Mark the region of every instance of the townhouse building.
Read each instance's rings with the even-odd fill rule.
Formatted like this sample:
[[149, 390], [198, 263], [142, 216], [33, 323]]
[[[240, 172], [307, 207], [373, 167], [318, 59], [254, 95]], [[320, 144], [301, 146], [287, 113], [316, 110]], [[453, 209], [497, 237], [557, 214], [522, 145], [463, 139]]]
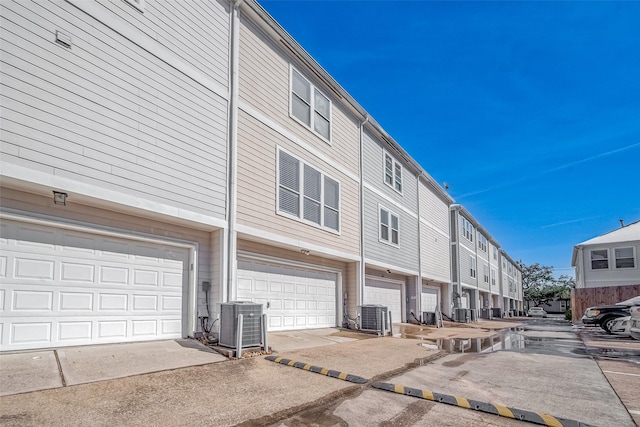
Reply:
[[2, 10], [2, 100], [0, 178], [0, 351], [187, 337], [212, 328], [222, 302], [241, 300], [262, 303], [271, 331], [341, 326], [357, 316], [359, 305], [372, 303], [387, 305], [395, 322], [415, 322], [424, 311], [441, 310], [450, 316], [454, 307], [517, 307], [520, 296], [515, 265], [489, 233], [434, 180], [255, 0], [174, 3], [147, 0], [99, 1], [69, 0], [62, 2], [3, 2]]
[[522, 309], [522, 273], [518, 266], [500, 246], [496, 240], [492, 237], [464, 207], [458, 204], [453, 204], [450, 209], [451, 225], [451, 235], [452, 279], [454, 290], [453, 306], [461, 308], [479, 309], [500, 308], [504, 314], [514, 313]]
[[229, 4], [225, 2], [194, 2], [182, 7], [170, 2], [102, 2], [69, 0], [64, 2], [2, 2], [2, 122], [0, 260], [0, 349], [7, 350], [184, 337], [197, 330], [197, 315], [205, 309], [207, 294], [216, 294], [223, 284], [221, 249], [227, 222], [227, 147], [229, 92]]

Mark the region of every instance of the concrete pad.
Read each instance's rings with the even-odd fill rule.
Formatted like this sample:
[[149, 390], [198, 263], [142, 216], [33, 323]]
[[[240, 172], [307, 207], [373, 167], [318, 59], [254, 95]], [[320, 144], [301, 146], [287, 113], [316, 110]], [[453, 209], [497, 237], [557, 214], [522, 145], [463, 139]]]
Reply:
[[73, 385], [118, 378], [148, 373], [225, 361], [225, 357], [194, 340], [186, 339], [157, 341], [76, 347], [66, 348], [57, 350], [64, 377], [67, 385]]
[[[435, 357], [442, 352], [423, 347], [420, 340], [405, 339], [390, 337], [378, 337], [373, 339], [357, 340], [336, 345], [296, 350], [277, 353], [279, 355], [289, 359], [359, 376], [370, 379], [381, 373], [397, 371], [411, 365], [419, 364], [426, 359]], [[312, 376], [317, 374], [307, 373]], [[295, 369], [288, 367], [284, 367], [288, 369]]]
[[0, 354], [0, 396], [22, 393], [33, 391], [62, 387], [62, 381], [55, 355], [53, 351], [39, 351], [37, 352], [30, 352], [7, 354]]
[[333, 328], [322, 328], [324, 329], [306, 330], [268, 333], [269, 347], [275, 352], [279, 352], [290, 351], [298, 349], [318, 347], [328, 345], [353, 341], [357, 339], [345, 332], [344, 336], [341, 336], [341, 329]]
[[518, 333], [523, 336], [535, 338], [544, 338], [565, 339], [578, 340], [575, 334], [570, 332], [555, 332], [535, 331], [526, 330]]

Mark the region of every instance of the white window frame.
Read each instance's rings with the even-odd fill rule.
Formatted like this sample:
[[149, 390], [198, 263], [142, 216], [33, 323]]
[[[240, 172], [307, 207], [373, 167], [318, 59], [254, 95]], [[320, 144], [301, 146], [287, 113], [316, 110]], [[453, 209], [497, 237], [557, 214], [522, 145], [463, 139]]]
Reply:
[[496, 286], [496, 279], [497, 273], [496, 269], [491, 268], [490, 272], [491, 276], [490, 278], [491, 282], [491, 286], [494, 287]]
[[498, 250], [496, 246], [493, 246], [493, 258], [494, 260], [498, 260]]
[[[328, 144], [331, 145], [333, 127], [332, 116], [332, 102], [330, 98], [314, 84], [301, 72], [290, 63], [289, 82], [289, 116], [293, 119], [312, 132]], [[309, 106], [310, 110], [310, 122], [308, 125], [293, 114], [293, 97], [295, 96], [293, 90], [293, 75], [294, 71], [299, 74], [301, 78], [305, 80], [310, 85], [310, 102]], [[316, 91], [329, 101], [329, 118], [325, 117], [329, 123], [329, 133], [328, 138], [317, 132], [314, 125], [315, 115], [315, 95]], [[324, 117], [320, 112], [319, 114]]]
[[[321, 169], [315, 166], [286, 150], [277, 146], [276, 163], [276, 214], [289, 218], [340, 236], [342, 223], [341, 214], [341, 203], [342, 199], [341, 182], [332, 176], [327, 174]], [[280, 210], [280, 153], [283, 152], [299, 161], [299, 216], [288, 212]], [[306, 165], [319, 172], [321, 176], [320, 183], [321, 187], [320, 198], [320, 224], [311, 221], [304, 218], [304, 166]], [[325, 177], [330, 179], [336, 182], [338, 186], [338, 230], [325, 226], [325, 207], [335, 211], [333, 207], [325, 205]]]
[[485, 236], [479, 233], [478, 236], [478, 245], [479, 249], [486, 253], [487, 251], [487, 240]]
[[[608, 270], [612, 269], [611, 256], [609, 248], [593, 248], [589, 250], [589, 266], [590, 270]], [[605, 251], [607, 255], [607, 267], [605, 268], [593, 268], [593, 252], [596, 251]]]
[[[400, 231], [400, 216], [395, 212], [391, 210], [380, 204], [378, 204], [378, 238], [379, 242], [398, 248], [399, 248], [400, 244], [400, 237], [399, 239]], [[392, 238], [393, 229], [392, 226], [392, 216], [396, 216], [398, 225], [396, 230], [398, 237], [398, 243], [393, 243]], [[382, 210], [386, 211], [388, 215], [389, 225], [382, 224], [382, 217], [381, 219]], [[382, 236], [382, 226], [385, 225], [389, 228], [388, 239], [384, 239]]]
[[[620, 246], [622, 247], [617, 247], [613, 248], [612, 253], [613, 251], [613, 266], [615, 269], [628, 270], [635, 269], [639, 266], [637, 266], [636, 250], [635, 246]], [[632, 258], [634, 265], [631, 267], [618, 267], [617, 264], [618, 259], [619, 259], [616, 255], [616, 250], [620, 250], [618, 249], [631, 249], [632, 251]], [[626, 258], [619, 258], [621, 259], [628, 259]]]
[[483, 263], [483, 279], [484, 283], [489, 284], [489, 276], [490, 274], [489, 265], [485, 263]]
[[127, 3], [139, 10], [139, 11], [144, 13], [145, 4], [145, 0], [125, 0]]
[[[397, 161], [395, 157], [390, 154], [387, 150], [383, 150], [383, 182], [388, 186], [398, 193], [402, 195], [404, 186], [403, 180], [404, 176], [404, 169], [401, 163]], [[391, 161], [391, 184], [387, 180], [387, 156]], [[397, 185], [399, 185], [400, 189], [396, 188]], [[399, 168], [399, 176], [397, 172]]]
[[473, 237], [475, 229], [471, 222], [465, 218], [466, 217], [461, 216], [462, 221], [463, 235], [468, 241], [473, 242]]
[[476, 259], [475, 257], [470, 255], [470, 276], [473, 278], [477, 278], [477, 266]]

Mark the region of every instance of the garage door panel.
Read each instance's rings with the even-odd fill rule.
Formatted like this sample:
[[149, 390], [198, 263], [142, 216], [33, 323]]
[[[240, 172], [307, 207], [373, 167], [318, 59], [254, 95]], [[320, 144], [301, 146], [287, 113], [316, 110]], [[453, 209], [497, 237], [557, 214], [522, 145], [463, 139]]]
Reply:
[[[270, 265], [244, 261], [240, 261], [238, 268], [238, 299], [247, 300], [263, 304], [265, 313], [269, 316], [269, 331], [336, 326], [335, 312], [336, 294], [336, 274], [323, 273], [277, 265]], [[246, 281], [251, 281], [252, 285], [248, 286]], [[324, 296], [319, 291], [322, 287]]]
[[4, 312], [0, 318], [0, 350], [17, 350], [57, 346], [153, 339], [178, 338], [182, 336], [185, 282], [189, 256], [187, 249], [161, 245], [141, 244], [132, 240], [120, 239], [32, 224], [24, 225], [15, 221], [5, 221], [1, 229], [0, 250], [6, 254], [4, 261], [4, 274], [0, 276], [1, 287], [0, 308]]
[[374, 279], [366, 279], [365, 286], [364, 299], [363, 297], [364, 304], [379, 304], [387, 307], [387, 308], [392, 314], [392, 318], [396, 321], [401, 321], [402, 317], [402, 289], [403, 285], [400, 282], [396, 283], [377, 281]]
[[421, 295], [421, 306], [423, 311], [435, 312], [437, 308], [438, 304], [438, 290], [434, 289], [423, 287]]

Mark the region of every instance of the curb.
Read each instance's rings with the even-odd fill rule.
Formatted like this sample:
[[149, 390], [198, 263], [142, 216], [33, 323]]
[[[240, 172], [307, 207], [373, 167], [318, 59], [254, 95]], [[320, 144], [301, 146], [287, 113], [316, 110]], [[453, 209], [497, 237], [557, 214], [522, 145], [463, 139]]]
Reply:
[[273, 356], [267, 356], [265, 359], [273, 362], [297, 368], [327, 376], [358, 384], [364, 384], [368, 381], [365, 378], [358, 376], [338, 371], [311, 365], [303, 362], [298, 362], [281, 357]]
[[523, 410], [508, 407], [444, 394], [437, 393], [430, 391], [407, 387], [397, 384], [377, 382], [371, 385], [373, 388], [423, 399], [479, 411], [504, 417], [550, 427], [588, 427], [589, 425], [578, 421], [556, 417], [545, 413], [539, 413]]

